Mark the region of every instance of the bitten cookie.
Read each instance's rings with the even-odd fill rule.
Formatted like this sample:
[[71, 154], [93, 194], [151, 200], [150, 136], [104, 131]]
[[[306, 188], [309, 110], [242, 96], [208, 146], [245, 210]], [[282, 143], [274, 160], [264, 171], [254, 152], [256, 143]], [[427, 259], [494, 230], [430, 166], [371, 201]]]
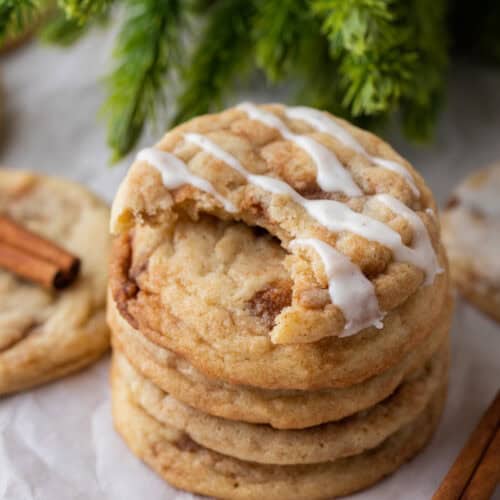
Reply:
[[476, 172], [467, 178], [454, 192], [442, 217], [443, 238], [449, 257], [452, 280], [460, 292], [472, 303], [495, 320], [500, 322], [500, 162], [489, 167]]
[[448, 293], [447, 263], [441, 241], [434, 199], [423, 181], [410, 165], [381, 140], [330, 115], [308, 108], [288, 108], [280, 105], [258, 106], [247, 103], [215, 115], [202, 116], [168, 132], [156, 147], [141, 151], [119, 190], [113, 204], [111, 226], [122, 242], [111, 263], [111, 292], [131, 324], [158, 345], [184, 356], [200, 373], [234, 383], [272, 389], [297, 389], [310, 390], [355, 385], [390, 368], [431, 334], [445, 306]]
[[105, 319], [108, 250], [109, 246], [108, 226], [109, 212], [107, 206], [81, 186], [68, 181], [21, 171], [0, 169], [0, 214], [5, 214], [32, 231], [49, 239], [81, 258], [81, 271], [77, 280], [71, 287], [60, 292], [52, 292], [17, 278], [7, 271], [0, 270], [0, 394], [11, 393], [55, 379], [84, 367], [101, 356], [109, 348], [109, 334]]

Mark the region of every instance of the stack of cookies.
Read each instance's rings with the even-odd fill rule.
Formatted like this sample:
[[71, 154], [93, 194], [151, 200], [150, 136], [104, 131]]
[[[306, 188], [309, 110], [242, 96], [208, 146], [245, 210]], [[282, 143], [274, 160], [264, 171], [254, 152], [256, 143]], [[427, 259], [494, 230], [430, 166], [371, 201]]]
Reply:
[[115, 426], [133, 451], [172, 485], [189, 491], [222, 498], [269, 499], [315, 499], [348, 494], [375, 483], [411, 458], [428, 442], [439, 421], [446, 394], [448, 363], [448, 335], [452, 306], [449, 291], [447, 264], [432, 194], [412, 167], [380, 139], [328, 114], [309, 108], [244, 104], [215, 115], [202, 116], [170, 131], [155, 147], [141, 151], [117, 193], [112, 210], [112, 231], [116, 235], [112, 252], [108, 317], [113, 339], [112, 397]]

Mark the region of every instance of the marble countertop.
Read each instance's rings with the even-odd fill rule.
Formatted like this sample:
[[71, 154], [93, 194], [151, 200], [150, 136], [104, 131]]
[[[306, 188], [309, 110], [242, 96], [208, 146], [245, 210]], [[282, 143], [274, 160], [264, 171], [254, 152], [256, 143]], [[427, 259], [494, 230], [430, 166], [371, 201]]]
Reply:
[[[170, 489], [130, 454], [113, 431], [110, 415], [107, 375], [109, 360], [105, 359], [82, 373], [29, 392], [0, 400], [0, 499], [116, 499], [125, 500], [193, 498]], [[117, 186], [131, 160], [131, 155], [111, 169], [107, 163], [109, 152], [106, 147], [104, 124], [95, 119], [103, 97], [102, 78], [108, 69], [113, 33], [93, 33], [68, 51], [31, 44], [0, 58], [0, 81], [4, 87], [2, 126], [0, 130], [0, 164], [65, 176], [83, 183], [111, 202]], [[452, 371], [448, 403], [442, 424], [431, 446], [394, 476], [355, 498], [372, 499], [409, 498], [426, 500], [435, 489], [482, 412], [498, 389], [500, 378], [500, 328], [463, 302], [458, 302], [453, 333]], [[441, 119], [435, 143], [424, 148], [409, 145], [396, 132], [388, 139], [425, 177], [441, 204], [445, 201], [451, 189], [469, 170], [500, 159], [500, 71], [462, 64], [452, 73], [448, 102]], [[275, 101], [283, 97], [283, 91], [256, 90], [245, 93], [244, 98], [259, 101]], [[147, 133], [141, 142], [149, 144], [158, 133]]]

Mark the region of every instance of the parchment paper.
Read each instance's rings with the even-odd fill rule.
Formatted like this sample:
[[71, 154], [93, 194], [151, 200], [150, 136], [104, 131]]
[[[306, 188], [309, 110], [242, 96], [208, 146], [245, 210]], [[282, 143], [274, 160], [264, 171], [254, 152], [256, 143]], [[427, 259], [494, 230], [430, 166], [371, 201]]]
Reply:
[[[110, 413], [108, 378], [109, 358], [82, 372], [38, 389], [0, 400], [0, 500], [75, 500], [79, 499], [128, 500], [171, 500], [195, 498], [169, 487], [130, 453], [113, 429]], [[106, 166], [109, 153], [104, 145], [105, 130], [94, 118], [103, 95], [99, 80], [107, 68], [109, 50], [114, 34], [94, 33], [68, 52], [31, 45], [0, 60], [0, 77], [8, 94], [2, 105], [6, 108], [0, 135], [0, 164], [35, 169], [72, 178], [84, 183], [108, 200], [112, 199], [116, 187], [130, 161], [130, 156], [112, 171]], [[500, 386], [500, 327], [459, 300], [453, 331], [452, 368], [448, 402], [442, 423], [432, 443], [422, 454], [377, 486], [352, 498], [358, 499], [429, 499], [480, 416]], [[410, 147], [395, 133], [390, 139], [424, 175], [440, 201], [445, 200], [451, 188], [468, 170], [500, 158], [500, 73], [463, 65], [453, 74], [449, 103], [440, 126], [436, 145], [425, 149]], [[262, 101], [279, 100], [286, 92], [285, 88], [273, 94], [258, 88], [239, 97]], [[142, 143], [149, 143], [157, 133], [145, 137]]]

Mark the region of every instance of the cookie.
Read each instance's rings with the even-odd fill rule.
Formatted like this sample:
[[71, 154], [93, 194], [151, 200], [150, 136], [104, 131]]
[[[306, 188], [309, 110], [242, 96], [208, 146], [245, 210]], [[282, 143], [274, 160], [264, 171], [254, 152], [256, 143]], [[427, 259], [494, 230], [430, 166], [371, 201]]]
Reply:
[[388, 397], [401, 382], [412, 376], [414, 372], [426, 363], [446, 340], [451, 321], [451, 306], [428, 339], [405, 356], [401, 362], [387, 371], [360, 384], [346, 388], [315, 391], [281, 390], [269, 390], [248, 386], [234, 385], [205, 377], [180, 356], [156, 345], [135, 329], [119, 313], [112, 299], [108, 300], [108, 321], [112, 330], [114, 348], [124, 353], [134, 367], [163, 390], [177, 399], [203, 412], [228, 419], [267, 424], [279, 429], [294, 429], [308, 427], [343, 418], [366, 409]]
[[430, 361], [386, 399], [363, 411], [340, 421], [300, 430], [275, 430], [269, 426], [230, 421], [203, 413], [178, 401], [169, 394], [164, 392], [134, 369], [122, 354], [115, 350], [114, 355], [115, 370], [128, 386], [133, 402], [157, 420], [183, 432], [198, 444], [217, 452], [243, 460], [267, 464], [291, 465], [334, 461], [343, 457], [355, 455], [376, 447], [391, 435], [414, 420], [424, 410], [437, 390], [447, 378], [448, 348], [447, 342]]
[[[113, 295], [120, 310], [130, 323], [155, 343], [186, 358], [192, 366], [205, 375], [235, 384], [250, 385], [271, 389], [297, 389], [312, 390], [352, 386], [389, 369], [432, 333], [446, 306], [448, 284], [446, 278], [440, 285], [441, 289], [438, 297], [426, 294], [424, 288], [418, 291], [399, 308], [403, 317], [410, 310], [414, 320], [407, 322], [401, 317], [386, 318], [384, 331], [368, 330], [347, 338], [329, 337], [317, 342], [305, 344], [273, 344], [266, 331], [247, 334], [247, 330], [238, 327], [247, 320], [263, 323], [264, 313], [258, 309], [245, 310], [246, 319], [241, 320], [240, 311], [225, 310], [222, 318], [214, 311], [212, 291], [220, 296], [226, 295], [226, 287], [214, 285], [208, 272], [204, 286], [179, 285], [179, 280], [168, 274], [177, 265], [166, 259], [170, 251], [162, 240], [151, 257], [147, 255], [143, 235], [164, 230], [153, 228], [138, 228], [138, 238], [122, 235], [113, 244], [110, 282]], [[192, 255], [200, 247], [192, 243], [181, 230], [187, 225], [190, 233], [201, 239], [208, 240], [203, 221], [178, 223], [179, 241], [188, 242], [187, 249], [193, 252], [180, 252], [182, 256], [177, 262], [180, 272], [188, 282], [189, 270], [197, 266]], [[244, 291], [254, 275], [259, 276], [268, 265], [274, 267], [267, 257], [261, 264], [255, 262], [238, 280], [238, 288]], [[271, 293], [264, 299], [274, 306], [280, 301]], [[238, 252], [238, 261], [246, 264], [248, 252]], [[231, 279], [231, 275], [223, 265], [220, 272]], [[252, 231], [244, 225], [238, 225], [237, 230]], [[141, 242], [134, 253], [133, 241]], [[204, 250], [201, 255], [210, 255], [209, 250]], [[175, 297], [169, 294], [170, 289], [175, 290]], [[226, 330], [226, 322], [234, 327]], [[189, 304], [193, 306], [190, 314], [187, 309]], [[204, 257], [202, 266], [208, 266]], [[204, 323], [210, 318], [210, 327]], [[196, 314], [196, 302], [200, 313]]]
[[218, 114], [198, 118], [168, 132], [156, 147], [141, 151], [122, 184], [113, 203], [111, 228], [119, 236], [112, 260], [111, 287], [114, 298], [131, 323], [155, 343], [178, 354], [206, 376], [233, 383], [273, 389], [313, 390], [354, 385], [389, 369], [430, 334], [445, 305], [448, 290], [447, 265], [434, 212], [435, 203], [427, 187], [410, 165], [379, 139], [325, 113], [309, 109], [245, 104]]
[[477, 171], [462, 182], [454, 192], [442, 216], [443, 238], [450, 260], [451, 276], [454, 284], [463, 295], [474, 305], [494, 319], [500, 322], [500, 260], [499, 256], [500, 242], [500, 162], [487, 168]]
[[402, 428], [377, 447], [364, 453], [330, 462], [300, 465], [267, 465], [244, 461], [221, 454], [199, 445], [178, 429], [165, 425], [149, 415], [139, 406], [135, 404], [125, 382], [113, 370], [112, 379], [112, 400], [115, 426], [133, 452], [155, 470], [162, 477], [176, 487], [204, 495], [237, 499], [298, 499], [311, 500], [349, 494], [369, 486], [395, 470], [419, 451], [429, 440], [438, 423], [443, 408], [446, 390], [441, 388], [424, 411], [412, 422]]
[[46, 382], [80, 369], [99, 358], [109, 347], [109, 333], [105, 318], [105, 310], [109, 238], [107, 228], [109, 221], [109, 211], [106, 205], [81, 186], [68, 181], [16, 170], [0, 169], [0, 213], [8, 215], [29, 229], [55, 242], [81, 258], [82, 262], [81, 272], [76, 282], [69, 288], [60, 292], [51, 292], [17, 278], [9, 272], [0, 269], [0, 394], [10, 393]]

